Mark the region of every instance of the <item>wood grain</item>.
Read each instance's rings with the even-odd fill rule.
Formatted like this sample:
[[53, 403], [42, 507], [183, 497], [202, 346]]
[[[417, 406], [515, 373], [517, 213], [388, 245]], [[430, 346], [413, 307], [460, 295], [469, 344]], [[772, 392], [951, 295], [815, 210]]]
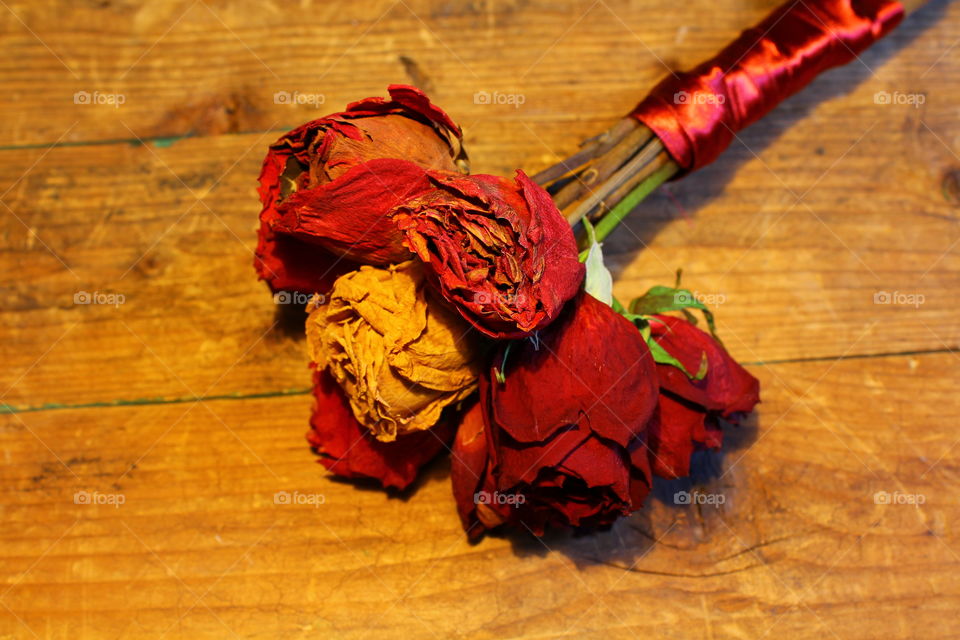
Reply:
[[[960, 632], [953, 614], [960, 603], [958, 518], [958, 342], [960, 154], [960, 6], [934, 1], [855, 63], [827, 74], [742, 136], [716, 164], [653, 195], [604, 245], [619, 298], [628, 299], [684, 270], [683, 282], [713, 306], [725, 344], [763, 380], [763, 403], [752, 423], [730, 435], [722, 456], [698, 459], [697, 488], [726, 497], [723, 506], [675, 507], [671, 495], [692, 485], [664, 483], [644, 510], [609, 531], [586, 537], [490, 538], [473, 547], [464, 541], [449, 492], [448, 464], [438, 460], [414, 492], [398, 496], [329, 479], [315, 463], [303, 439], [310, 402], [297, 313], [276, 306], [251, 269], [257, 206], [254, 183], [265, 147], [285, 129], [398, 82], [417, 82], [464, 127], [474, 170], [508, 175], [519, 166], [532, 173], [576, 149], [577, 142], [608, 127], [667, 71], [696, 63], [767, 12], [776, 2], [548, 1], [285, 3], [188, 1], [140, 3], [8, 2], [0, 6], [0, 84], [0, 401], [8, 413], [0, 414], [0, 638], [247, 637], [345, 637], [953, 638]], [[324, 496], [319, 507], [274, 504], [277, 491]], [[523, 96], [518, 107], [475, 103], [478, 90]], [[124, 96], [120, 107], [73, 102], [77, 91]], [[121, 506], [75, 504], [78, 490], [123, 497]], [[323, 96], [323, 106], [277, 104], [276, 91]], [[123, 295], [123, 304], [77, 304], [81, 292]], [[877, 103], [877, 94], [924, 96], [921, 106]], [[922, 495], [923, 504], [876, 504], [877, 491], [901, 501]]]
[[[0, 189], [10, 189], [0, 227], [7, 258], [0, 321], [13, 338], [0, 346], [7, 366], [0, 374], [10, 404], [17, 406], [276, 391], [303, 387], [306, 379], [296, 317], [277, 328], [277, 310], [263, 286], [250, 276], [257, 206], [254, 188], [261, 152], [272, 133], [185, 139], [169, 147], [121, 144], [30, 151], [27, 164], [40, 161], [24, 178], [21, 151], [0, 151]], [[930, 184], [927, 193], [899, 178], [916, 170], [904, 159], [878, 165], [875, 160], [884, 148], [903, 143], [903, 131], [889, 126], [882, 114], [854, 134], [832, 129], [817, 140], [823, 153], [800, 156], [818, 122], [798, 122], [776, 142], [794, 149], [788, 158], [756, 159], [746, 148], [732, 149], [721, 163], [653, 197], [607, 242], [607, 256], [617, 275], [616, 295], [627, 300], [654, 284], [674, 281], [674, 269], [684, 268], [684, 283], [716, 308], [731, 335], [730, 347], [740, 360], [757, 361], [949, 349], [960, 341], [951, 304], [960, 281], [956, 251], [956, 206], [934, 183], [935, 175], [917, 176]], [[85, 292], [124, 295], [124, 304], [74, 304], [74, 296]], [[823, 121], [860, 119], [864, 106], [848, 113], [832, 105]], [[874, 304], [874, 295], [900, 293], [899, 304]], [[728, 182], [722, 173], [740, 160], [744, 163]], [[926, 145], [938, 144], [925, 129]]]
[[[722, 506], [675, 507], [672, 492], [691, 488], [689, 483], [663, 483], [646, 509], [604, 533], [583, 537], [493, 538], [471, 547], [460, 532], [444, 460], [433, 466], [413, 493], [399, 498], [329, 479], [307, 454], [302, 439], [308, 397], [40, 412], [2, 417], [4, 521], [8, 530], [0, 557], [0, 571], [8, 578], [3, 602], [40, 636], [143, 637], [169, 630], [168, 637], [370, 637], [600, 637], [733, 637], [948, 638], [954, 634], [945, 612], [960, 606], [960, 585], [955, 578], [960, 541], [954, 524], [960, 513], [954, 490], [960, 465], [955, 433], [930, 428], [960, 419], [951, 396], [960, 365], [951, 354], [841, 362], [801, 363], [756, 367], [767, 394], [754, 422], [730, 434], [723, 456], [698, 459], [699, 490], [726, 498]], [[77, 490], [125, 497], [122, 506], [74, 504]], [[274, 504], [276, 491], [324, 496], [320, 506]], [[923, 505], [875, 503], [875, 493], [923, 497]], [[10, 615], [0, 625], [18, 638], [24, 630]], [[864, 606], [876, 620], [864, 625]]]

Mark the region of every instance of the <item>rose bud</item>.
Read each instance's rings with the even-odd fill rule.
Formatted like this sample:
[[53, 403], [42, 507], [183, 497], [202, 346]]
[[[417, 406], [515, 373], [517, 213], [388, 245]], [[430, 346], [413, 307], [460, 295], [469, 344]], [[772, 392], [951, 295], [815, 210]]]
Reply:
[[[324, 274], [332, 258], [322, 250], [314, 248], [315, 258], [293, 268], [287, 264], [303, 257], [289, 247], [302, 242], [363, 263], [384, 264], [410, 259], [409, 251], [402, 245], [402, 238], [384, 214], [417, 189], [429, 187], [416, 167], [456, 172], [467, 165], [459, 127], [416, 88], [400, 85], [389, 86], [391, 99], [371, 98], [349, 105], [345, 111], [309, 122], [287, 133], [271, 146], [261, 169], [259, 193], [262, 205], [260, 235], [255, 263], [258, 273], [277, 291], [284, 282], [276, 262], [286, 265], [285, 269]], [[287, 243], [275, 240], [272, 234], [297, 236]], [[403, 159], [392, 162], [379, 162], [362, 169], [365, 163], [384, 159]], [[303, 288], [309, 292], [323, 289]]]
[[372, 478], [380, 481], [383, 486], [404, 489], [413, 482], [420, 468], [447, 447], [452, 431], [449, 423], [441, 423], [433, 429], [402, 436], [389, 443], [377, 441], [367, 429], [357, 422], [342, 391], [328, 371], [314, 370], [314, 389], [315, 405], [311, 420], [311, 429], [306, 438], [320, 458], [319, 462], [332, 472], [346, 478]]
[[545, 327], [559, 314], [565, 302], [575, 295], [584, 277], [573, 232], [547, 193], [519, 170], [514, 183], [499, 177], [483, 175], [464, 176], [431, 172], [430, 179], [436, 188], [412, 199], [396, 209], [393, 214], [394, 223], [405, 233], [407, 246], [426, 264], [432, 276], [431, 281], [466, 320], [486, 335], [496, 338], [519, 338]]
[[466, 413], [454, 441], [452, 474], [453, 488], [463, 526], [472, 538], [501, 524], [525, 528], [540, 536], [548, 526], [600, 526], [640, 508], [652, 484], [645, 442], [645, 428], [657, 404], [657, 387], [655, 365], [644, 339], [633, 324], [593, 297], [582, 292], [540, 336], [538, 342], [513, 343], [504, 361], [504, 350], [494, 359], [494, 371], [480, 380], [480, 404]]
[[662, 477], [673, 478], [689, 475], [691, 453], [700, 448], [720, 448], [722, 441], [720, 418], [736, 424], [742, 415], [751, 411], [759, 401], [759, 381], [734, 360], [714, 338], [684, 319], [663, 315], [656, 315], [651, 318], [650, 324], [652, 337], [692, 375], [705, 370], [705, 375], [698, 380], [671, 364], [660, 364], [656, 366], [661, 391], [658, 410], [649, 428], [648, 444], [654, 473]]
[[484, 351], [483, 340], [458, 316], [438, 301], [428, 299], [422, 265], [413, 260], [386, 268], [366, 266], [341, 277], [335, 282], [326, 304], [319, 295], [311, 302], [306, 331], [311, 358], [318, 368], [327, 368], [345, 392], [354, 417], [379, 440], [392, 441], [400, 434], [428, 429], [437, 423], [444, 408], [462, 400], [476, 389], [481, 357]]

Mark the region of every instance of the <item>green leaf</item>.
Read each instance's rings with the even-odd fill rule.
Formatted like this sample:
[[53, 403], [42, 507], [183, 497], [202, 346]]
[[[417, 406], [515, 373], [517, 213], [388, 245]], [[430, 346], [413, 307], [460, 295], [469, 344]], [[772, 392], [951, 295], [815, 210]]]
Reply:
[[614, 311], [619, 314], [624, 315], [626, 310], [625, 308], [616, 297], [612, 297], [612, 302], [611, 306]]
[[683, 371], [688, 377], [693, 377], [685, 368], [680, 361], [675, 358], [668, 352], [655, 340], [649, 339], [647, 343], [655, 363], [671, 365]]
[[634, 299], [630, 304], [630, 313], [649, 315], [692, 308], [702, 310], [707, 308], [696, 299], [693, 293], [685, 289], [681, 289], [659, 285], [650, 288], [643, 296]]
[[683, 309], [682, 312], [686, 320], [695, 326], [698, 324], [698, 320], [694, 314], [687, 309]]
[[626, 313], [621, 314], [636, 326], [640, 332], [644, 340], [649, 343], [651, 339], [651, 331], [648, 319], [644, 316]]
[[[690, 323], [696, 325], [698, 320], [688, 309], [696, 309], [701, 312], [708, 326], [710, 334], [722, 345], [721, 341], [716, 332], [716, 328], [713, 314], [705, 305], [697, 300], [693, 293], [685, 289], [659, 285], [651, 288], [643, 296], [636, 298], [630, 303], [629, 310], [631, 314], [652, 315], [672, 311], [681, 311]], [[679, 284], [680, 273], [678, 269], [677, 280]]]
[[701, 380], [706, 376], [708, 369], [708, 363], [706, 352], [702, 352], [700, 367], [696, 374], [693, 374], [685, 368], [681, 362], [674, 357], [667, 351], [653, 338], [650, 326], [651, 321], [658, 320], [641, 314], [634, 314], [627, 312], [620, 312], [624, 317], [635, 325], [646, 343], [655, 362], [659, 364], [671, 365], [679, 369], [688, 377], [697, 381]]

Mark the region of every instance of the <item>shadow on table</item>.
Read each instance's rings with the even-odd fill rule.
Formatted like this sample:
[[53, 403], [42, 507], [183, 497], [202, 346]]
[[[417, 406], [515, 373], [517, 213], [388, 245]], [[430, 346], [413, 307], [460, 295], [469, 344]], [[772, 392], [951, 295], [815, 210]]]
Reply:
[[[498, 534], [511, 542], [513, 553], [519, 557], [544, 556], [552, 552], [561, 553], [572, 559], [578, 567], [602, 564], [625, 568], [642, 567], [642, 558], [651, 551], [665, 531], [669, 531], [680, 512], [696, 508], [683, 503], [680, 493], [724, 494], [724, 485], [736, 484], [738, 461], [757, 439], [758, 431], [757, 413], [751, 413], [739, 427], [724, 426], [724, 447], [719, 451], [697, 451], [691, 457], [691, 475], [673, 480], [654, 478], [654, 485], [643, 509], [609, 527], [597, 530], [575, 531], [549, 531], [540, 539], [526, 532]], [[655, 524], [652, 518], [654, 507], [666, 507], [668, 516], [659, 513]], [[735, 509], [724, 512], [736, 516]], [[702, 508], [718, 508], [708, 505]]]
[[[451, 467], [449, 454], [442, 452], [420, 469], [415, 480], [407, 487], [402, 490], [394, 488], [384, 488], [378, 480], [371, 478], [346, 478], [329, 473], [325, 476], [328, 480], [337, 484], [349, 485], [357, 490], [386, 494], [389, 498], [407, 502], [424, 486], [436, 482], [443, 482], [450, 486], [450, 471]], [[454, 511], [452, 516], [457, 517]]]

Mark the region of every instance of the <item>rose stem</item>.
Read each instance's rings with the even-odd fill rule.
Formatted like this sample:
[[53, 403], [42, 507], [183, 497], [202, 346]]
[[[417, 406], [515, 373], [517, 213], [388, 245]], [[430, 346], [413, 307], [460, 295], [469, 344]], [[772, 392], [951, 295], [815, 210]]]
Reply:
[[565, 185], [554, 195], [554, 200], [559, 209], [565, 209], [571, 204], [592, 193], [594, 185], [604, 185], [609, 177], [616, 172], [650, 142], [654, 135], [647, 127], [640, 125], [636, 127], [606, 153], [598, 157], [595, 162], [578, 175], [576, 179]]
[[617, 225], [642, 201], [654, 190], [676, 173], [678, 166], [671, 160], [646, 178], [622, 200], [618, 202], [615, 206], [596, 223], [594, 229], [597, 242], [602, 242]]
[[543, 187], [570, 173], [574, 172], [608, 151], [623, 139], [630, 131], [639, 126], [639, 122], [632, 118], [624, 118], [608, 130], [581, 143], [581, 150], [572, 156], [536, 174], [532, 179]]
[[[601, 214], [596, 227], [598, 240], [603, 239], [626, 215], [634, 207], [659, 185], [677, 172], [678, 167], [665, 153], [662, 144], [647, 127], [626, 116], [605, 132], [584, 142], [580, 151], [568, 158], [536, 174], [532, 179], [542, 186], [555, 189], [553, 198], [558, 207], [564, 211], [571, 225], [576, 225], [584, 216]], [[909, 15], [926, 5], [930, 0], [902, 0], [905, 12]], [[560, 186], [560, 179], [570, 176], [570, 180]]]
[[[568, 220], [571, 224], [575, 224], [633, 177], [652, 161], [663, 151], [663, 147], [659, 140], [654, 140], [645, 146], [624, 164], [618, 163], [616, 170], [601, 183], [597, 188], [592, 190], [566, 214]], [[613, 206], [617, 202], [610, 202], [608, 206]], [[567, 207], [558, 203], [558, 207], [565, 208]]]
[[673, 162], [672, 159], [666, 151], [662, 151], [656, 158], [631, 177], [621, 186], [614, 191], [610, 196], [599, 203], [597, 207], [587, 212], [586, 217], [588, 217], [593, 221], [599, 220], [619, 202], [632, 192], [641, 182], [668, 163]]

